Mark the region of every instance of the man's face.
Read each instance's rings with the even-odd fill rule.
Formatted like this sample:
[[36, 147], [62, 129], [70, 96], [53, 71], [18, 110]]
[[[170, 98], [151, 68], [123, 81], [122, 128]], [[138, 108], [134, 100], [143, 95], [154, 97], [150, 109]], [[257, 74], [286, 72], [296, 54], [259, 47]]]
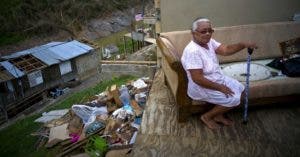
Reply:
[[210, 23], [208, 22], [202, 22], [198, 23], [198, 28], [194, 31], [192, 32], [194, 39], [195, 40], [201, 44], [207, 44], [210, 40], [212, 36], [213, 31], [215, 31], [212, 28]]

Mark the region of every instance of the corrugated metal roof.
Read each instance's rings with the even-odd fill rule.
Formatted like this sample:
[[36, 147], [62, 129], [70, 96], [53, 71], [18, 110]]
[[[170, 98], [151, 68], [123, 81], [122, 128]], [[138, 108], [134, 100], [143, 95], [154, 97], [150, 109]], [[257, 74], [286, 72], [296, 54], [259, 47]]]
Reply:
[[47, 65], [51, 65], [59, 63], [76, 57], [86, 53], [89, 53], [93, 48], [89, 46], [79, 42], [75, 40], [73, 40], [73, 41], [65, 43], [50, 47], [48, 49], [41, 51], [36, 52], [32, 54], [32, 55], [36, 57], [47, 64]]
[[18, 78], [24, 75], [24, 73], [12, 64], [11, 63], [7, 61], [2, 61], [4, 62], [0, 62], [1, 65], [11, 74], [16, 78]]
[[52, 42], [45, 45], [44, 45], [30, 49], [18, 52], [11, 55], [2, 57], [2, 58], [7, 59], [15, 58], [24, 55], [28, 54], [32, 54], [32, 55], [48, 65], [58, 64], [58, 63], [74, 58], [83, 54], [89, 53], [93, 48], [85, 44], [79, 42], [75, 40], [68, 42]]
[[32, 54], [32, 55], [40, 60], [46, 64], [49, 65], [57, 64], [61, 62], [59, 59], [59, 58], [55, 53], [48, 49], [46, 50], [44, 50], [38, 51]]

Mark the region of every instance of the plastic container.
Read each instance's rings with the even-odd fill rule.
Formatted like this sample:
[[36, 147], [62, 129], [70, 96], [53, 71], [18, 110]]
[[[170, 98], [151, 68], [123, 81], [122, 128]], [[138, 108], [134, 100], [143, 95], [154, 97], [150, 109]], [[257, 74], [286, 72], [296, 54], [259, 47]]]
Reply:
[[130, 97], [128, 88], [124, 85], [122, 85], [119, 91], [120, 91], [120, 96], [119, 97], [123, 105], [123, 106], [130, 105]]

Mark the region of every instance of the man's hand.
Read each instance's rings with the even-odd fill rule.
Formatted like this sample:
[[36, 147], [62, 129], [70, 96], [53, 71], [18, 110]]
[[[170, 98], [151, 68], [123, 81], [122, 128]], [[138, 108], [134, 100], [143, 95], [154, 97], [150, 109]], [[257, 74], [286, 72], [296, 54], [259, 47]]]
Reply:
[[221, 84], [220, 87], [219, 91], [225, 94], [228, 99], [229, 96], [233, 96], [234, 94], [234, 93], [230, 88], [225, 85]]

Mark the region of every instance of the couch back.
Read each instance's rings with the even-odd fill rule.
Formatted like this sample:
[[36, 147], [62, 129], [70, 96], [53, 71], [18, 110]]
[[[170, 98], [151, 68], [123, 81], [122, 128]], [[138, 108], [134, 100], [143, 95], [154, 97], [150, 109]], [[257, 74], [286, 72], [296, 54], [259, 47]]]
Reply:
[[[282, 56], [282, 54], [279, 45], [280, 42], [295, 38], [300, 36], [300, 22], [290, 22], [281, 22], [258, 24], [245, 25], [226, 27], [222, 27], [216, 28], [212, 38], [213, 38], [222, 43], [227, 44], [231, 44], [243, 41], [248, 41], [255, 42], [259, 48], [255, 50], [252, 56], [252, 59], [264, 59], [278, 57]], [[185, 47], [191, 40], [192, 38], [190, 30], [183, 31], [177, 31], [162, 33], [160, 34], [167, 37], [169, 41], [164, 39], [164, 41], [168, 47], [171, 47], [174, 54], [180, 58]], [[247, 56], [246, 49], [243, 49], [244, 53], [237, 53], [233, 55], [229, 56], [218, 56], [221, 63], [241, 61], [245, 61]]]

